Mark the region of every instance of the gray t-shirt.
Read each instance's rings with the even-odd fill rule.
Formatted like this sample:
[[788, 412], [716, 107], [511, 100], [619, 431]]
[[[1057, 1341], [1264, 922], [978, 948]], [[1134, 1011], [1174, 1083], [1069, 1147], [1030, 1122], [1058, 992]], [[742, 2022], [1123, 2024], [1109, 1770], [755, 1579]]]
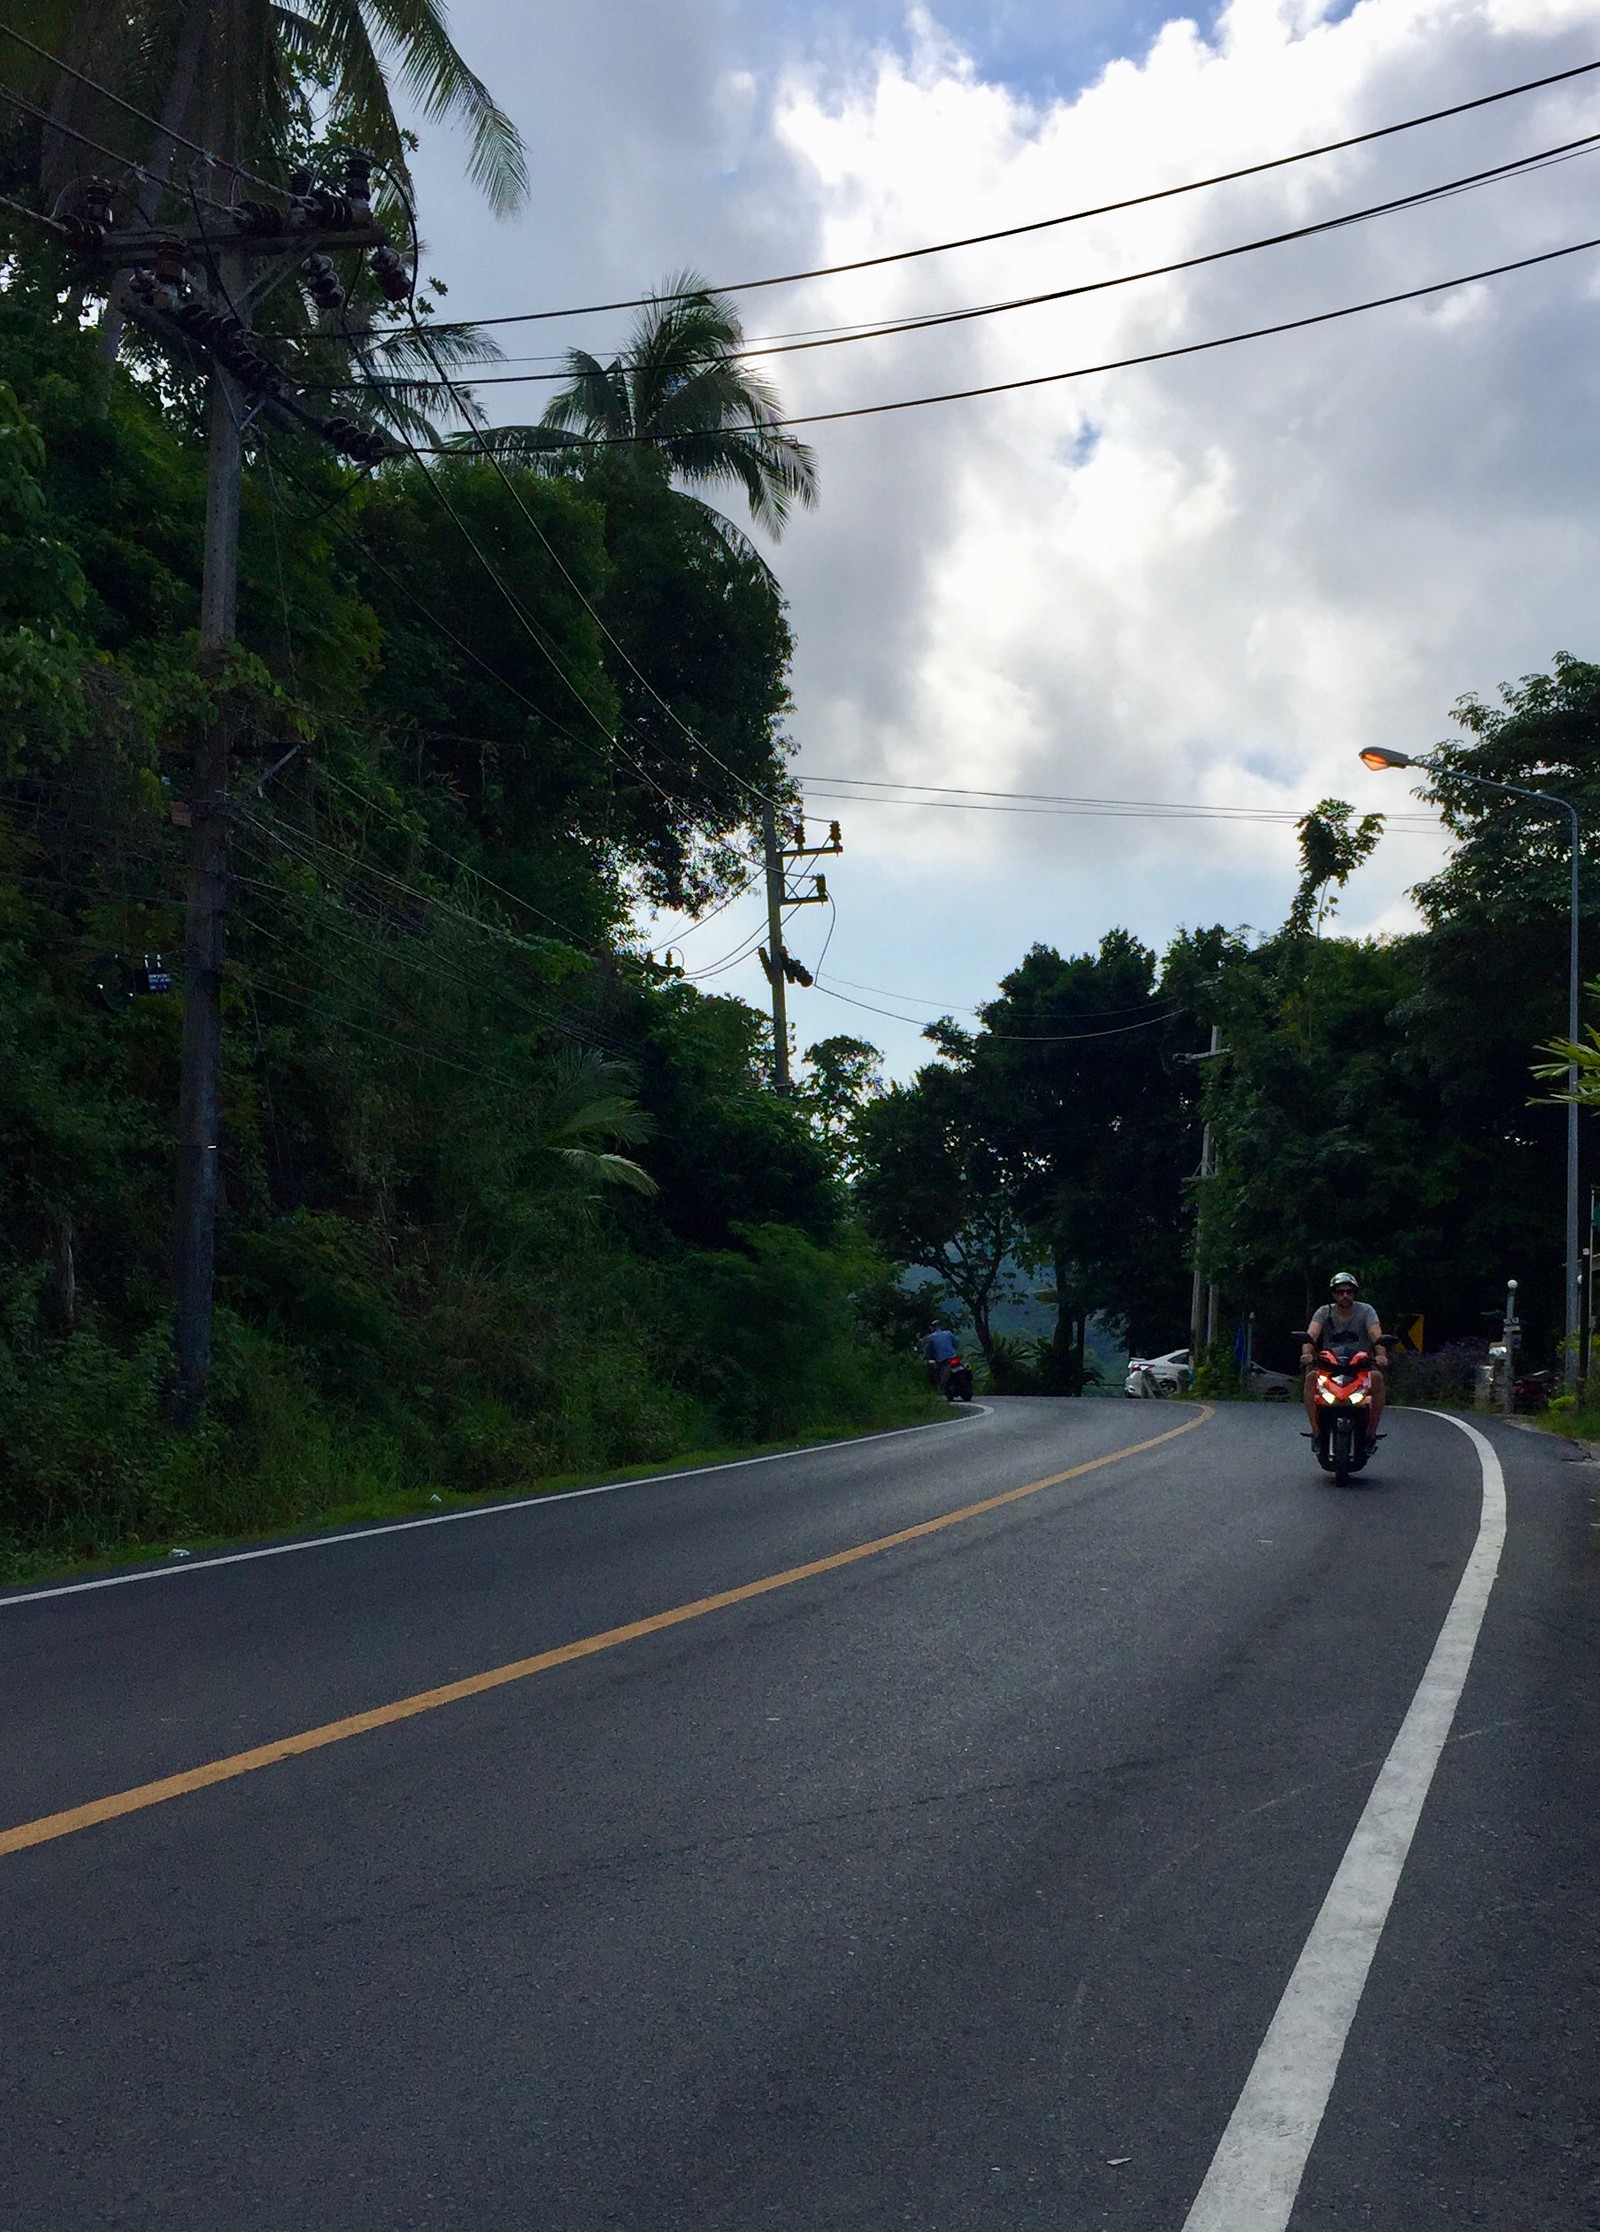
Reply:
[[1347, 1315], [1342, 1313], [1332, 1303], [1323, 1305], [1313, 1316], [1308, 1330], [1313, 1346], [1326, 1339], [1352, 1339], [1369, 1347], [1380, 1326], [1378, 1314], [1372, 1306], [1358, 1299], [1353, 1302]]

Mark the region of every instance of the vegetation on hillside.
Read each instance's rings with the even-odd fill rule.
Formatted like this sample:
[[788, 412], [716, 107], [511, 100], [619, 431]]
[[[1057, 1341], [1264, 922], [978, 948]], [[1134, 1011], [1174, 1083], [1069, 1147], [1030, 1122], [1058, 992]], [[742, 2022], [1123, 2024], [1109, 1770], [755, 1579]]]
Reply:
[[[209, 662], [196, 649], [203, 469], [195, 390], [107, 369], [49, 260], [27, 250], [0, 291], [0, 1235], [0, 1554], [9, 1561], [289, 1522], [372, 1496], [495, 1486], [918, 1412], [918, 1377], [875, 1331], [887, 1273], [856, 1235], [826, 1127], [770, 1092], [762, 1017], [651, 967], [629, 932], [635, 901], [709, 903], [746, 876], [756, 795], [786, 795], [787, 623], [769, 572], [712, 528], [646, 450], [555, 476], [463, 455], [438, 468], [452, 506], [534, 627], [494, 591], [416, 467], [396, 466], [359, 485], [308, 441], [255, 429], [246, 472], [239, 651]], [[140, 972], [179, 966], [185, 805], [195, 744], [224, 716], [238, 739], [232, 819], [217, 1370], [205, 1422], [187, 1434], [166, 1426], [167, 1274], [179, 997]]]

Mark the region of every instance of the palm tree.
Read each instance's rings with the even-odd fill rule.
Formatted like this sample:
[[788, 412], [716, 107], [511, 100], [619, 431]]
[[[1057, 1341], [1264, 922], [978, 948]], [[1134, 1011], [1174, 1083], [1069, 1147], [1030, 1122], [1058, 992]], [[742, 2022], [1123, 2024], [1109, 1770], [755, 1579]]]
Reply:
[[[462, 118], [472, 134], [468, 170], [498, 214], [509, 214], [526, 195], [526, 162], [518, 132], [455, 49], [445, 29], [443, 0], [126, 0], [20, 0], [9, 19], [30, 45], [0, 38], [0, 81], [49, 111], [40, 139], [39, 184], [47, 206], [108, 164], [88, 140], [127, 158], [134, 221], [151, 227], [164, 215], [186, 225], [202, 210], [196, 193], [234, 200], [260, 191], [229, 165], [281, 182], [319, 143], [361, 147], [379, 160], [377, 214], [403, 240], [412, 190], [392, 86], [397, 84], [429, 115]], [[358, 391], [373, 370], [386, 375], [381, 399], [365, 398], [365, 408], [405, 433], [437, 438], [426, 408], [439, 406], [431, 385], [403, 384], [435, 363], [498, 356], [496, 344], [469, 328], [447, 327], [425, 348], [405, 329], [374, 330], [354, 347], [346, 322], [315, 321], [292, 288], [273, 305], [276, 322], [314, 343], [302, 370], [322, 371]], [[114, 294], [101, 319], [102, 348], [109, 361], [119, 353], [125, 313]], [[207, 177], [185, 141], [211, 150], [223, 168]], [[101, 87], [131, 105], [120, 109]]]
[[[440, 0], [179, 0], [17, 0], [7, 15], [18, 32], [69, 66], [59, 70], [11, 40], [0, 58], [0, 82], [30, 92], [51, 111], [42, 139], [41, 186], [51, 198], [75, 178], [106, 168], [104, 160], [71, 135], [81, 131], [144, 168], [139, 215], [153, 223], [170, 175], [184, 176], [190, 159], [179, 137], [276, 179], [293, 163], [285, 155], [316, 119], [319, 136], [367, 148], [410, 192], [404, 133], [393, 104], [397, 85], [426, 115], [464, 120], [472, 140], [467, 169], [498, 215], [515, 210], [527, 192], [526, 161], [519, 135], [449, 38]], [[104, 86], [159, 121], [157, 132], [105, 99]]]
[[[817, 501], [817, 469], [811, 448], [779, 425], [777, 392], [742, 360], [745, 346], [741, 320], [733, 304], [690, 271], [670, 278], [643, 310], [623, 355], [606, 365], [582, 349], [567, 352], [568, 385], [551, 403], [538, 425], [494, 428], [459, 438], [462, 446], [489, 449], [558, 470], [603, 447], [634, 445], [654, 450], [690, 489], [727, 482], [742, 488], [753, 520], [777, 537], [795, 503], [811, 509]], [[744, 555], [754, 555], [746, 536], [699, 497], [695, 499], [721, 537]]]
[[601, 1140], [633, 1145], [649, 1137], [654, 1127], [648, 1113], [636, 1107], [630, 1095], [635, 1075], [626, 1065], [586, 1049], [571, 1049], [554, 1056], [538, 1097], [533, 1136], [536, 1149], [557, 1159], [571, 1176], [595, 1186], [618, 1186], [647, 1196], [659, 1191], [655, 1180], [634, 1159], [600, 1147]]

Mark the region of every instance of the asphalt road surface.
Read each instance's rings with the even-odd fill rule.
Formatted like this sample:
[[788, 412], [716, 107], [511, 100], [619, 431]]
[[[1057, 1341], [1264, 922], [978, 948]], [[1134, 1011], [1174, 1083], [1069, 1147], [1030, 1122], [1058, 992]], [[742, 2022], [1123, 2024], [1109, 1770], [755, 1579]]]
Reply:
[[[1450, 1420], [1399, 1412], [1365, 1485], [1339, 1491], [1316, 1475], [1293, 1408], [1016, 1400], [932, 1428], [782, 1459], [63, 1593], [0, 1598], [1, 1824], [0, 1975], [0, 2220], [29, 2232], [108, 2225], [174, 2232], [687, 2232], [913, 2226], [924, 2232], [1184, 2232], [1229, 2130], [1251, 2160], [1265, 2127], [1246, 2112], [1294, 1991], [1351, 1974], [1329, 1887], [1398, 1871], [1282, 2202], [1223, 2203], [1227, 2232], [1490, 2226], [1504, 2232], [1592, 2232], [1600, 2222], [1600, 1574], [1593, 1467], [1559, 1443], [1497, 1426], [1488, 1457]], [[1413, 1836], [1369, 1835], [1381, 1776], [1407, 1773], [1440, 1681], [1449, 1687]], [[1488, 1587], [1494, 1452], [1505, 1470], [1505, 1546]], [[1283, 2063], [1291, 2090], [1314, 2093], [1302, 2044]], [[320, 1729], [291, 1757], [247, 1755]], [[1466, 1654], [1440, 1637], [1470, 1611]]]

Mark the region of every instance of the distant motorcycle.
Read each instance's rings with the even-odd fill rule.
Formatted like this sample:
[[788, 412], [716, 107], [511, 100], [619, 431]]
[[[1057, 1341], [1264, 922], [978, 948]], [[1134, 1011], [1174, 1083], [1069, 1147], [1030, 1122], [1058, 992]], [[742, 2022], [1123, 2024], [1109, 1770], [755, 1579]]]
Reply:
[[973, 1376], [971, 1368], [958, 1354], [938, 1364], [931, 1362], [927, 1365], [930, 1387], [950, 1400], [970, 1402], [973, 1398]]
[[1366, 1465], [1369, 1456], [1368, 1415], [1373, 1393], [1371, 1353], [1348, 1342], [1322, 1346], [1309, 1368], [1315, 1400], [1316, 1426], [1311, 1436], [1318, 1464], [1342, 1486]]

